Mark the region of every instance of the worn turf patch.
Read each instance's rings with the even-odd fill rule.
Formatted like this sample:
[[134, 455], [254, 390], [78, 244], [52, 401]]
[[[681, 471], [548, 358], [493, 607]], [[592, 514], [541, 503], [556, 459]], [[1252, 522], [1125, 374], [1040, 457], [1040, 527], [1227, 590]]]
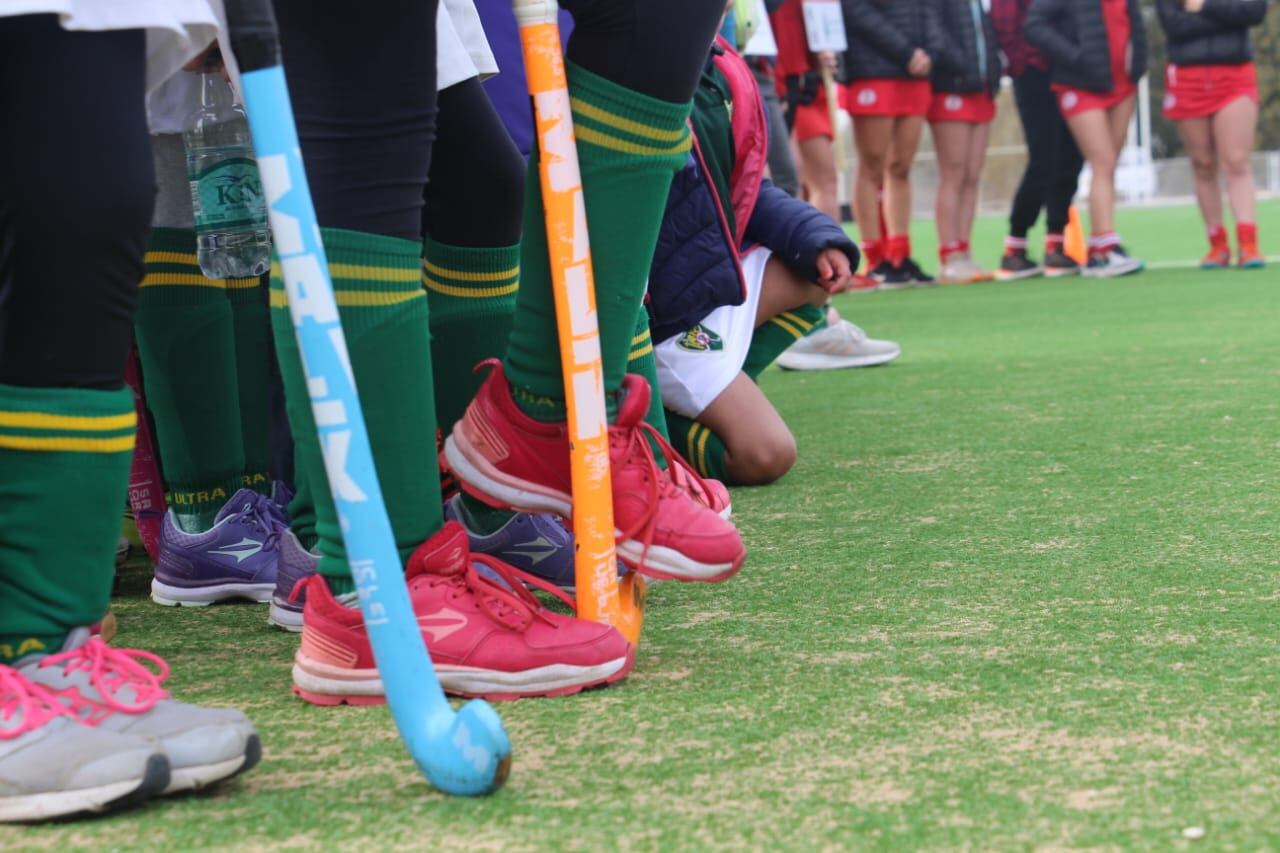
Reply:
[[147, 576], [135, 570], [124, 577], [118, 642], [156, 650], [173, 664], [172, 690], [184, 699], [243, 706], [262, 730], [266, 756], [257, 770], [212, 793], [164, 800], [122, 816], [50, 827], [0, 829], [0, 849], [504, 849], [1178, 847], [1187, 826], [1202, 826], [1213, 849], [1280, 847], [1280, 572], [1280, 294], [1275, 273], [1174, 271], [1109, 282], [1023, 282], [845, 297], [839, 307], [874, 334], [899, 339], [905, 355], [887, 368], [819, 374], [766, 373], [761, 382], [798, 434], [801, 464], [776, 487], [735, 491], [735, 512], [752, 552], [742, 576], [722, 585], [656, 584], [635, 675], [614, 687], [568, 698], [501, 705], [516, 750], [509, 786], [488, 800], [450, 800], [431, 791], [401, 750], [386, 708], [314, 708], [289, 695], [289, 663], [297, 639], [268, 629], [261, 606], [161, 609], [145, 600]]

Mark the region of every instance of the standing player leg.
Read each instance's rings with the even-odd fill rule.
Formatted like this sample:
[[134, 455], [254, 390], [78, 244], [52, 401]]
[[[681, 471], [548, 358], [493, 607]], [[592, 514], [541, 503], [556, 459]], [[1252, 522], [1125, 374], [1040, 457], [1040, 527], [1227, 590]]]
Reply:
[[1201, 268], [1216, 269], [1229, 266], [1231, 259], [1230, 247], [1223, 219], [1222, 190], [1219, 182], [1218, 157], [1215, 148], [1211, 118], [1194, 118], [1177, 121], [1178, 133], [1190, 159], [1196, 198], [1210, 244], [1209, 253], [1201, 260]]
[[1227, 191], [1236, 223], [1240, 267], [1259, 268], [1265, 265], [1265, 259], [1257, 245], [1256, 204], [1256, 191], [1250, 163], [1259, 111], [1257, 102], [1252, 97], [1239, 97], [1223, 108], [1213, 118], [1213, 131], [1215, 146], [1227, 184]]

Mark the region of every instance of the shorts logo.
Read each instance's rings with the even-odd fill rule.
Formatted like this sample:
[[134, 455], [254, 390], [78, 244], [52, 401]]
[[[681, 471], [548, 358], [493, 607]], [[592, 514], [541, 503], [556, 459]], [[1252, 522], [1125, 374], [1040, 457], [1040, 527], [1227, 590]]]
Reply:
[[1077, 92], [1073, 91], [1067, 91], [1062, 95], [1061, 102], [1062, 109], [1066, 110], [1070, 110], [1078, 104], [1079, 100], [1079, 96]]
[[956, 112], [961, 110], [963, 106], [963, 101], [961, 97], [957, 95], [948, 95], [944, 101], [944, 110], [951, 112]]
[[719, 335], [712, 331], [701, 326], [697, 325], [683, 334], [677, 344], [681, 348], [695, 352], [710, 352], [723, 350], [723, 342]]
[[876, 103], [877, 99], [877, 95], [874, 89], [868, 89], [859, 90], [856, 99], [858, 104], [864, 106], [870, 106]]
[[1177, 97], [1171, 93], [1166, 93], [1163, 100], [1163, 107], [1167, 110], [1172, 109], [1177, 105]]

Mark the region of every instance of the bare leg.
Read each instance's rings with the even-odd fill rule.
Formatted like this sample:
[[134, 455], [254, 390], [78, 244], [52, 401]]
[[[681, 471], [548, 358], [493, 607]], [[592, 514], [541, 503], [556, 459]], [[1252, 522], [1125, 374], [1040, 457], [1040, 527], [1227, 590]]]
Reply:
[[1114, 189], [1115, 173], [1118, 150], [1113, 140], [1107, 113], [1101, 110], [1090, 110], [1067, 118], [1068, 125], [1082, 153], [1092, 170], [1090, 197], [1089, 201], [1091, 228], [1094, 235], [1114, 231], [1115, 193]]
[[968, 124], [968, 149], [965, 167], [964, 180], [960, 197], [958, 225], [959, 239], [967, 242], [971, 239], [977, 204], [981, 178], [985, 164], [990, 133], [990, 123]]
[[839, 209], [837, 183], [833, 143], [829, 136], [815, 136], [797, 144], [802, 164], [802, 173], [808, 201], [824, 213], [839, 221]]
[[1222, 109], [1212, 120], [1212, 130], [1215, 148], [1221, 163], [1222, 170], [1226, 177], [1228, 195], [1236, 223], [1256, 223], [1256, 190], [1249, 161], [1253, 149], [1258, 113], [1258, 107], [1251, 98], [1241, 97]]
[[885, 200], [887, 227], [891, 234], [904, 235], [908, 233], [911, 216], [911, 199], [910, 170], [916, 155], [925, 120], [920, 116], [909, 116], [893, 119], [893, 138], [891, 150], [888, 160], [885, 184]]
[[746, 485], [763, 485], [779, 479], [794, 466], [797, 456], [796, 442], [785, 422], [756, 383], [740, 372], [719, 396], [697, 417], [697, 421], [717, 436], [725, 446], [724, 464], [731, 482]]
[[881, 240], [885, 235], [881, 234], [878, 196], [883, 183], [890, 147], [892, 143], [894, 119], [890, 117], [872, 116], [859, 116], [854, 118], [854, 134], [858, 157], [853, 196], [854, 213], [861, 238], [865, 241]]
[[1221, 191], [1218, 176], [1218, 162], [1210, 118], [1195, 118], [1177, 122], [1178, 132], [1191, 161], [1196, 198], [1207, 229], [1213, 230], [1223, 225], [1223, 213]]
[[806, 305], [822, 306], [830, 297], [822, 288], [803, 280], [774, 255], [766, 264], [761, 293], [753, 326], [758, 327], [779, 314]]
[[940, 247], [964, 239], [966, 235], [961, 230], [963, 215], [963, 194], [968, 158], [969, 124], [956, 121], [932, 123], [931, 128], [935, 146], [939, 175], [935, 203], [935, 223]]

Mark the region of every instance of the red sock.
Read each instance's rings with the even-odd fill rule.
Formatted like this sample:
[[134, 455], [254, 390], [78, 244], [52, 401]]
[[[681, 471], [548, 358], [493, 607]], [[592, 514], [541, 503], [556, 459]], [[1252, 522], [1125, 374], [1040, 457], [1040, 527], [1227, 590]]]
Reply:
[[967, 238], [963, 240], [957, 241], [958, 250], [966, 255], [970, 253], [971, 249], [970, 242]]
[[1065, 243], [1064, 233], [1050, 233], [1046, 234], [1045, 243], [1045, 254], [1057, 252], [1062, 253]]
[[[1211, 249], [1218, 252], [1223, 251], [1229, 251], [1228, 233], [1223, 225], [1219, 225], [1213, 228], [1207, 230], [1207, 234], [1210, 244]], [[1238, 236], [1242, 226], [1238, 224], [1237, 229]]]
[[874, 270], [884, 259], [884, 245], [883, 240], [867, 240], [862, 242], [861, 247], [867, 271]]
[[1120, 244], [1120, 240], [1119, 235], [1113, 231], [1091, 235], [1088, 241], [1089, 251], [1091, 255], [1105, 254], [1109, 250]]
[[945, 264], [951, 255], [964, 252], [964, 241], [954, 241], [949, 243], [944, 244], [939, 247], [939, 258], [941, 263]]
[[888, 238], [886, 250], [886, 258], [892, 265], [896, 267], [901, 265], [909, 255], [909, 240], [907, 236], [903, 235], [892, 235]]
[[1025, 253], [1028, 245], [1026, 237], [1015, 237], [1010, 235], [1005, 237], [1004, 246], [1004, 252], [1005, 256], [1010, 256]]
[[[1238, 244], [1242, 247], [1247, 247], [1252, 249], [1256, 249], [1257, 239], [1257, 227], [1255, 223], [1239, 222], [1236, 227], [1237, 237]], [[1223, 231], [1222, 238], [1224, 246], [1226, 245], [1226, 236], [1225, 229], [1220, 229]]]

